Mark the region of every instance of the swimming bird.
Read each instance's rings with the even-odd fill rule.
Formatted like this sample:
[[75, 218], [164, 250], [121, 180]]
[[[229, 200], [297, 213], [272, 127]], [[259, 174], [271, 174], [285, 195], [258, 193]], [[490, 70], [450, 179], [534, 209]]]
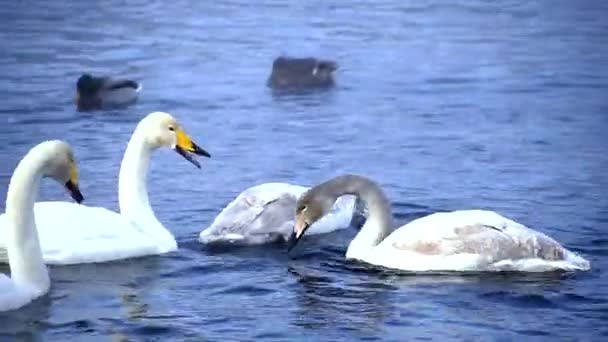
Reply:
[[[199, 241], [204, 244], [258, 245], [262, 244], [287, 241], [293, 229], [293, 218], [296, 207], [296, 200], [309, 188], [285, 183], [265, 183], [248, 188], [241, 193], [220, 212], [209, 227], [203, 230], [199, 236]], [[364, 215], [363, 205], [355, 206], [355, 199], [351, 196], [346, 196], [337, 200], [335, 204], [324, 218], [315, 223], [309, 230], [309, 234], [321, 234], [348, 227], [352, 222], [356, 223], [361, 221], [360, 217]]]
[[[48, 264], [73, 264], [109, 261], [171, 252], [177, 250], [177, 244], [174, 237], [155, 216], [149, 202], [146, 184], [146, 175], [152, 152], [160, 147], [170, 147], [200, 169], [200, 163], [193, 158], [192, 154], [210, 157], [209, 153], [194, 143], [171, 114], [160, 112], [155, 112], [146, 116], [138, 123], [126, 148], [120, 169], [118, 183], [119, 213], [100, 207], [83, 206], [65, 202], [39, 202], [35, 204], [34, 210], [37, 220], [44, 261]], [[0, 251], [5, 239], [0, 228]], [[0, 216], [0, 224], [4, 217]]]
[[297, 58], [282, 56], [275, 59], [272, 66], [272, 71], [267, 81], [267, 85], [274, 89], [314, 88], [324, 88], [333, 86], [335, 83], [333, 76], [334, 71], [339, 67], [335, 61], [312, 58]]
[[50, 280], [47, 268], [44, 264], [36, 225], [41, 222], [34, 214], [34, 204], [42, 178], [49, 177], [61, 183], [70, 193], [72, 198], [79, 203], [84, 199], [78, 187], [77, 171], [72, 150], [66, 142], [54, 140], [40, 143], [31, 149], [18, 164], [11, 178], [7, 194], [5, 219], [0, 229], [4, 234], [11, 277], [0, 273], [0, 311], [7, 311], [20, 308], [48, 292], [50, 285]]
[[310, 226], [326, 214], [338, 197], [347, 194], [356, 196], [366, 202], [369, 212], [369, 217], [346, 251], [346, 258], [392, 269], [411, 271], [512, 271], [535, 272], [562, 270], [570, 271], [579, 270], [589, 270], [590, 262], [570, 251], [548, 236], [504, 217], [493, 211], [481, 210], [465, 210], [435, 213], [415, 220], [390, 233], [392, 222], [392, 216], [389, 201], [380, 187], [370, 179], [356, 175], [342, 175], [324, 182], [310, 189], [298, 200], [293, 231], [288, 246], [288, 251], [292, 249]]
[[141, 84], [135, 81], [126, 79], [114, 79], [107, 77], [95, 77], [86, 73], [80, 76], [76, 84], [76, 95], [74, 100], [78, 111], [87, 111], [124, 106], [135, 102], [142, 88]]

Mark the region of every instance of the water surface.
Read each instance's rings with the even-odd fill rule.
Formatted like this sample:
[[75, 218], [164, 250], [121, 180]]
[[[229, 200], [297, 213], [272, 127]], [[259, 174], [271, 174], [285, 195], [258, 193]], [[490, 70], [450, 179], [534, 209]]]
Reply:
[[[367, 340], [400, 341], [415, 339], [456, 340], [605, 340], [608, 336], [608, 279], [606, 275], [608, 239], [608, 139], [608, 68], [605, 64], [608, 50], [608, 3], [601, 1], [470, 1], [465, 4], [431, 1], [222, 1], [111, 1], [96, 2], [6, 1], [0, 11], [0, 183], [2, 210], [10, 174], [27, 149], [45, 139], [67, 139], [76, 150], [86, 204], [117, 209], [117, 177], [124, 148], [136, 123], [149, 111], [173, 112], [191, 136], [212, 154], [200, 171], [171, 151], [155, 152], [149, 175], [150, 198], [158, 217], [177, 237], [181, 250], [167, 255], [94, 265], [51, 267], [52, 292], [22, 310], [0, 314], [0, 340], [104, 341], [109, 340]], [[346, 172], [367, 175], [381, 184], [391, 199], [397, 225], [439, 210], [474, 208], [491, 209], [548, 234], [592, 261], [591, 271], [573, 274], [515, 275], [403, 275], [371, 269], [342, 259], [354, 228], [306, 240], [291, 259], [280, 246], [231, 250], [204, 249], [195, 239], [229, 201], [246, 188], [263, 182], [280, 181], [308, 186]], [[273, 59], [280, 54], [331, 58], [340, 62], [335, 90], [277, 97], [264, 85]], [[78, 114], [71, 102], [77, 77], [83, 72], [130, 76], [144, 83], [140, 101], [127, 109]], [[42, 200], [69, 200], [56, 184], [45, 181], [40, 196]]]

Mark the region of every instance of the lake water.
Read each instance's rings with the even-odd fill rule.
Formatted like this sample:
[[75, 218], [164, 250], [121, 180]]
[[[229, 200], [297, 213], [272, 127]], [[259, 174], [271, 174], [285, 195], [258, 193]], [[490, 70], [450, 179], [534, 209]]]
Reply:
[[[112, 1], [90, 2], [45, 1], [4, 2], [0, 10], [0, 194], [3, 212], [7, 182], [17, 162], [29, 148], [47, 138], [66, 139], [75, 148], [85, 203], [117, 210], [117, 177], [124, 148], [136, 123], [150, 111], [167, 111], [175, 115], [196, 142], [213, 154], [200, 171], [169, 150], [155, 152], [149, 176], [150, 199], [158, 217], [177, 237], [180, 248], [177, 253], [95, 265], [51, 267], [52, 292], [22, 310], [0, 314], [0, 340], [98, 341], [377, 340], [605, 340], [608, 336], [608, 135], [608, 1], [470, 1], [461, 6], [447, 1], [200, 1]], [[436, 211], [475, 208], [491, 209], [552, 236], [591, 261], [592, 270], [573, 274], [514, 275], [406, 275], [380, 271], [343, 260], [346, 247], [356, 232], [353, 228], [306, 240], [290, 258], [281, 245], [241, 249], [205, 249], [196, 238], [228, 202], [246, 188], [263, 182], [280, 181], [309, 186], [343, 173], [361, 173], [379, 182], [390, 196], [397, 225]], [[334, 90], [277, 97], [264, 85], [274, 58], [281, 54], [330, 58], [339, 61]], [[71, 101], [77, 76], [84, 72], [131, 77], [144, 83], [139, 103], [121, 110], [77, 113]], [[46, 200], [70, 200], [59, 186], [46, 180], [39, 198]]]

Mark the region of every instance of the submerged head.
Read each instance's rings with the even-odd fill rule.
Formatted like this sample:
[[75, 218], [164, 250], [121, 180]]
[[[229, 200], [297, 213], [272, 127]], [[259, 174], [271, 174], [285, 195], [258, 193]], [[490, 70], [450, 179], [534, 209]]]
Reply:
[[193, 142], [191, 138], [187, 135], [173, 116], [164, 112], [154, 112], [149, 114], [141, 121], [139, 126], [144, 129], [145, 138], [147, 143], [154, 148], [163, 147], [170, 147], [187, 160], [199, 168], [201, 167], [199, 162], [193, 158], [193, 154], [210, 158], [210, 154]]
[[297, 243], [311, 225], [312, 225], [330, 212], [338, 197], [330, 187], [326, 187], [327, 181], [310, 189], [299, 198], [296, 205], [295, 217], [293, 231], [288, 241], [288, 252], [295, 247]]
[[68, 143], [60, 140], [53, 140], [39, 144], [36, 148], [44, 149], [48, 155], [43, 169], [44, 171], [44, 176], [52, 178], [62, 184], [67, 189], [71, 196], [77, 203], [81, 203], [85, 199], [79, 189], [78, 182], [78, 174], [73, 152]]

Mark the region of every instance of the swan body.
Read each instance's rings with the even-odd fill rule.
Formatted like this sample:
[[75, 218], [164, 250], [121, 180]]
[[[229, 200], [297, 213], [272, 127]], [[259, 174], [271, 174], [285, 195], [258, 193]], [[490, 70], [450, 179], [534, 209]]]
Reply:
[[587, 270], [591, 267], [588, 261], [560, 245], [557, 241], [548, 236], [502, 216], [496, 212], [483, 210], [460, 210], [456, 211], [435, 213], [415, 220], [397, 229], [373, 248], [361, 248], [356, 244], [349, 248], [346, 255], [347, 259], [357, 259], [373, 264], [395, 269], [414, 271], [525, 271], [529, 272], [562, 270], [566, 271]]
[[347, 249], [346, 258], [353, 259], [388, 268], [410, 271], [517, 271], [528, 272], [589, 270], [590, 262], [564, 247], [550, 237], [504, 217], [492, 211], [482, 210], [465, 210], [435, 213], [415, 220], [390, 233], [392, 222], [390, 203], [378, 185], [366, 178], [354, 175], [345, 175], [330, 180], [311, 189], [298, 201], [295, 226], [290, 245], [291, 249], [310, 224], [324, 214], [328, 205], [344, 194], [353, 194], [364, 200], [369, 207], [369, 217]]
[[[264, 183], [247, 189], [240, 194], [222, 210], [209, 227], [200, 233], [199, 241], [204, 244], [221, 244], [226, 243], [244, 245], [255, 245], [287, 240], [293, 229], [293, 218], [297, 200], [308, 188], [284, 183]], [[349, 196], [338, 199], [329, 214], [314, 224], [310, 229], [310, 234], [321, 234], [348, 227], [353, 219], [358, 213], [354, 211], [355, 199]]]
[[[177, 244], [174, 238], [159, 222], [155, 221], [148, 215], [140, 216], [136, 222], [121, 214], [102, 207], [84, 206], [76, 206], [69, 202], [51, 201], [37, 202], [34, 206], [34, 214], [38, 224], [40, 241], [42, 245], [44, 262], [49, 265], [63, 265], [87, 263], [104, 262], [142, 256], [167, 253], [177, 250]], [[5, 257], [0, 246], [0, 261], [4, 261]], [[0, 226], [4, 225], [5, 216], [0, 216]]]
[[[182, 130], [173, 117], [169, 113], [156, 112], [150, 114], [140, 121], [132, 135], [125, 152], [120, 169], [118, 190], [120, 213], [100, 207], [83, 206], [65, 202], [52, 201], [35, 203], [34, 210], [36, 219], [39, 223], [38, 228], [45, 264], [72, 264], [104, 262], [129, 258], [168, 253], [177, 250], [177, 243], [173, 236], [155, 216], [149, 202], [146, 184], [146, 176], [151, 154], [154, 150], [162, 146], [170, 146], [196, 165], [201, 167], [189, 154], [210, 155], [196, 145]], [[3, 238], [0, 232], [0, 250], [2, 250]], [[6, 218], [0, 216], [0, 224]], [[0, 261], [4, 257], [0, 252]]]
[[83, 198], [77, 186], [77, 174], [72, 152], [68, 144], [61, 141], [47, 141], [36, 146], [27, 153], [16, 168], [11, 179], [7, 195], [5, 218], [0, 228], [4, 235], [7, 251], [11, 277], [0, 273], [0, 311], [7, 311], [21, 308], [37, 298], [47, 293], [50, 287], [50, 280], [48, 272], [43, 260], [36, 227], [36, 222], [33, 211], [39, 185], [43, 177], [51, 177], [65, 185], [77, 202], [81, 202]]

